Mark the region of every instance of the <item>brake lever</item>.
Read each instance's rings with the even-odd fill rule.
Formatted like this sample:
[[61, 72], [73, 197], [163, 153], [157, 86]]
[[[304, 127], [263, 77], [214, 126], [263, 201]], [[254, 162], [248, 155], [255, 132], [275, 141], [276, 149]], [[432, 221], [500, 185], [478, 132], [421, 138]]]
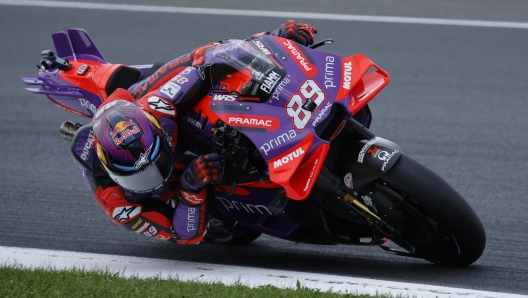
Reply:
[[335, 41], [331, 38], [329, 38], [314, 44], [308, 47], [312, 49], [313, 49], [317, 48], [326, 44], [331, 44]]

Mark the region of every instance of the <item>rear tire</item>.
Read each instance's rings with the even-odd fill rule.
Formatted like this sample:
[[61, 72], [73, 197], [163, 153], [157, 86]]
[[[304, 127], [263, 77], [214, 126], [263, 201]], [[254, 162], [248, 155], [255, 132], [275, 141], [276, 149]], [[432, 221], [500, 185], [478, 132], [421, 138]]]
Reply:
[[[414, 246], [416, 254], [434, 263], [447, 265], [462, 266], [470, 265], [480, 257], [485, 247], [486, 239], [485, 233], [482, 223], [467, 202], [445, 181], [426, 167], [409, 157], [402, 154], [394, 166], [380, 179], [382, 183], [378, 187], [378, 193], [386, 197], [394, 197], [386, 201], [398, 201], [397, 207], [398, 211], [381, 208], [378, 208], [378, 214], [390, 225], [401, 231], [401, 237]], [[379, 203], [373, 198], [375, 204]]]

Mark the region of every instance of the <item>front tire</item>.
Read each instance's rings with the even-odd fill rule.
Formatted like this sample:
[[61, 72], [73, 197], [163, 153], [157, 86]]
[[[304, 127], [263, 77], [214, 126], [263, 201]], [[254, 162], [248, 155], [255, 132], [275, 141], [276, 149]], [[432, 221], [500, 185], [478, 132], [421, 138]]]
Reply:
[[398, 237], [404, 240], [399, 243], [397, 239], [392, 239], [399, 244], [411, 244], [415, 250], [414, 254], [437, 264], [464, 266], [470, 265], [480, 257], [485, 247], [486, 239], [485, 233], [482, 223], [467, 202], [445, 181], [429, 169], [406, 155], [402, 154], [396, 163], [381, 179], [372, 198], [382, 219], [402, 233]]

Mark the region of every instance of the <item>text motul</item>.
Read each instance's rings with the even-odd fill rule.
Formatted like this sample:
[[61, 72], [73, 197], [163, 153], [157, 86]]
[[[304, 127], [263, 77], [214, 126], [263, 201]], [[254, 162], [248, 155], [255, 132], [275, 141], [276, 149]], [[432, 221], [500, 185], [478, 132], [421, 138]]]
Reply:
[[274, 169], [276, 169], [282, 166], [299, 157], [305, 153], [301, 146], [294, 151], [283, 157], [278, 160], [274, 161]]
[[351, 85], [352, 73], [352, 62], [348, 62], [344, 63], [344, 69], [343, 84], [343, 88], [349, 90], [350, 90]]

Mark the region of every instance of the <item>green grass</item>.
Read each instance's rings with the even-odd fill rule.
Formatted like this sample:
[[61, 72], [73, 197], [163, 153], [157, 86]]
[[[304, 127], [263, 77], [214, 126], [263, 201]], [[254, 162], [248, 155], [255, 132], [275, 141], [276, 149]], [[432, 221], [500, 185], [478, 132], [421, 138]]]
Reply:
[[[356, 297], [373, 297], [368, 295], [340, 294], [309, 289], [301, 286], [297, 283], [297, 289], [281, 289], [271, 286], [263, 286], [255, 288], [250, 288], [241, 284], [229, 286], [219, 283], [209, 283], [185, 282], [174, 279], [148, 278], [144, 279], [136, 277], [124, 278], [120, 274], [101, 271], [86, 271], [79, 269], [73, 269], [62, 271], [39, 268], [26, 269], [19, 266], [13, 267], [0, 267], [0, 297], [123, 297], [127, 298], [138, 297], [230, 297], [290, 297], [294, 298], [315, 297], [345, 297], [349, 298]], [[387, 298], [392, 296], [374, 296]]]

